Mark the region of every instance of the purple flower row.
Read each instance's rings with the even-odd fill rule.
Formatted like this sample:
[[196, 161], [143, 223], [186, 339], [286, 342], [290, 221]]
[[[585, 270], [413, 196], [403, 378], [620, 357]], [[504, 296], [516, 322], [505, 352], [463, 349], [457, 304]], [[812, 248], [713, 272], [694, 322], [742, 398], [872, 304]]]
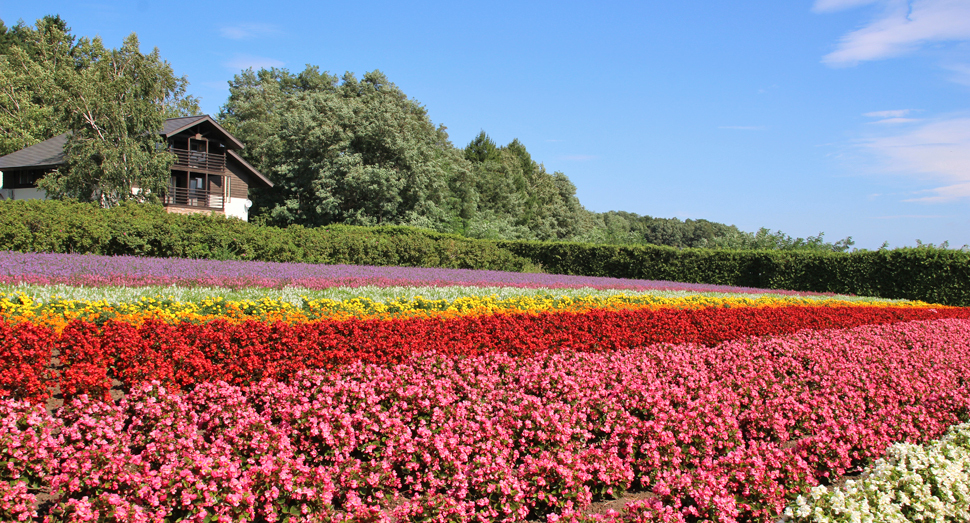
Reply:
[[[227, 287], [274, 287], [293, 286], [314, 289], [367, 286], [465, 286], [543, 288], [578, 288], [611, 289], [637, 291], [654, 290], [700, 292], [767, 292], [763, 290], [743, 287], [662, 281], [462, 269], [393, 267], [240, 261], [229, 261], [42, 253], [26, 253], [2, 251], [0, 255], [0, 283], [65, 284], [91, 286], [132, 286], [165, 285]], [[768, 292], [783, 294], [811, 294], [789, 291], [772, 290]]]

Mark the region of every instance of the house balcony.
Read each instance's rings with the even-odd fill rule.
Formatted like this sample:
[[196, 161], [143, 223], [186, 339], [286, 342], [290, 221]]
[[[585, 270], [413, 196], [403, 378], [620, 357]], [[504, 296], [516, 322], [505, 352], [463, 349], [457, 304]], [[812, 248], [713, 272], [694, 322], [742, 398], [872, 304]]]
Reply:
[[171, 167], [177, 167], [208, 171], [218, 173], [224, 172], [226, 163], [225, 154], [221, 153], [211, 153], [175, 148], [170, 146], [169, 151], [176, 156], [176, 160]]
[[202, 189], [198, 189], [175, 187], [170, 186], [167, 191], [163, 199], [164, 205], [191, 208], [211, 210], [224, 210], [225, 203], [225, 199], [222, 192], [213, 192]]

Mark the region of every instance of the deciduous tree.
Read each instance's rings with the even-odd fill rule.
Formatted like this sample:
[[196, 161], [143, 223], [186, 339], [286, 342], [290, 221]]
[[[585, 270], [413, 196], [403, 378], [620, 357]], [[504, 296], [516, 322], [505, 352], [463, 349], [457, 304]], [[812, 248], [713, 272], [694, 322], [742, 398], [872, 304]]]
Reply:
[[97, 201], [103, 206], [112, 206], [124, 201], [156, 202], [168, 187], [170, 175], [169, 166], [175, 158], [167, 152], [160, 133], [165, 117], [198, 110], [197, 100], [184, 94], [188, 80], [175, 76], [170, 65], [161, 59], [158, 48], [147, 54], [140, 52], [137, 36], [132, 32], [118, 49], [106, 49], [99, 38], [81, 38], [73, 53], [74, 62], [55, 64], [56, 96], [63, 121], [71, 133], [66, 146], [67, 166], [40, 179], [39, 185], [53, 198], [73, 198], [83, 201]]

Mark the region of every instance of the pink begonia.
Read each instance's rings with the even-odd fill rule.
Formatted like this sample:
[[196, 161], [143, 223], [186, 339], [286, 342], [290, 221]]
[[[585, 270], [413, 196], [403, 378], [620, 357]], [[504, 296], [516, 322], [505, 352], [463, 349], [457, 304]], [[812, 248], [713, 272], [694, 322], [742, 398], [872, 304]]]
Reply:
[[[939, 320], [735, 341], [716, 346], [658, 345], [617, 353], [558, 353], [518, 359], [502, 354], [450, 359], [432, 354], [393, 367], [358, 363], [332, 372], [303, 372], [288, 383], [266, 381], [243, 387], [208, 382], [182, 394], [148, 383], [114, 404], [81, 395], [53, 413], [11, 400], [0, 401], [0, 447], [13, 466], [0, 469], [0, 514], [8, 520], [130, 522], [194, 521], [477, 521], [683, 522], [696, 519], [773, 521], [792, 497], [808, 487], [868, 464], [895, 440], [919, 442], [936, 437], [970, 411], [970, 320]], [[584, 514], [593, 501], [617, 497], [629, 489], [652, 492], [652, 497], [629, 503], [624, 513]], [[36, 515], [36, 494], [47, 490], [54, 498]]]

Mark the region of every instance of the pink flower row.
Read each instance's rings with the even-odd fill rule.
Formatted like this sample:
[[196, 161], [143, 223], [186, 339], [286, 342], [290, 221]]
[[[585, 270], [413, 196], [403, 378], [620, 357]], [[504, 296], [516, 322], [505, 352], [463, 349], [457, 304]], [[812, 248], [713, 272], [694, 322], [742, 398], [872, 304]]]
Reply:
[[[533, 518], [611, 521], [772, 521], [798, 491], [869, 463], [892, 442], [929, 440], [970, 415], [970, 320], [952, 319], [801, 333], [789, 336], [728, 342], [713, 347], [661, 344], [635, 350], [599, 354], [559, 353], [517, 359], [501, 354], [463, 358], [424, 355], [399, 366], [354, 364], [331, 373], [306, 372], [287, 384], [269, 381], [243, 387], [207, 382], [182, 395], [155, 385], [140, 387], [115, 404], [80, 397], [50, 415], [41, 407], [10, 400], [0, 403], [0, 458], [9, 464], [0, 470], [0, 519], [50, 521], [522, 521]], [[628, 489], [652, 492], [649, 498], [628, 504], [625, 514], [583, 515], [592, 501], [618, 496]], [[53, 500], [37, 509], [36, 494], [48, 492]]]

